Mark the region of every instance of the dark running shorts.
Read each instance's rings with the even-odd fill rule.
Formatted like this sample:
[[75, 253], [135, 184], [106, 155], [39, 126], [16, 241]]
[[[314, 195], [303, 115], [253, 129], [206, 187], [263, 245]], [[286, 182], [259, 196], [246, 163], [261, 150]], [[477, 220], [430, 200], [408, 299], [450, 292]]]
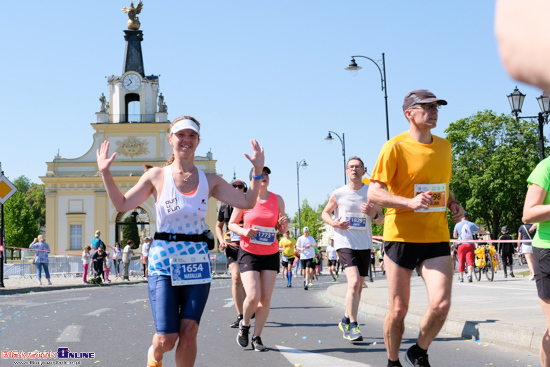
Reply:
[[283, 261], [281, 262], [283, 266], [283, 267], [287, 268], [290, 263], [290, 266], [293, 266], [294, 262], [294, 258], [295, 260], [294, 256], [293, 258], [288, 258], [288, 261]]
[[544, 299], [550, 299], [550, 249], [544, 248], [533, 247], [534, 269], [535, 279], [539, 298]]
[[246, 251], [239, 247], [238, 257], [239, 271], [242, 273], [249, 271], [255, 271], [260, 272], [263, 270], [273, 270], [278, 273], [280, 269], [279, 260], [279, 253], [277, 252], [273, 254], [267, 255], [258, 255], [250, 253]]
[[409, 270], [413, 270], [425, 260], [438, 257], [446, 256], [450, 256], [450, 251], [449, 242], [429, 243], [396, 242], [392, 241], [384, 241], [383, 245], [385, 254], [392, 262], [401, 267]]
[[329, 259], [328, 261], [328, 265], [329, 267], [333, 266], [337, 266], [336, 265], [337, 260], [336, 259], [332, 260]]
[[196, 285], [172, 286], [170, 275], [160, 275], [148, 277], [148, 285], [149, 297], [155, 326], [157, 334], [164, 334], [179, 333], [180, 320], [185, 319], [193, 320], [199, 323], [208, 298], [211, 283], [200, 284]]
[[309, 268], [314, 269], [315, 269], [315, 263], [313, 262], [313, 258], [309, 259], [301, 259], [301, 265], [303, 269]]
[[230, 243], [227, 243], [227, 246], [225, 252], [227, 258], [227, 262], [228, 266], [232, 263], [238, 261], [238, 255], [239, 247], [231, 245]]
[[344, 270], [348, 267], [356, 266], [358, 269], [360, 277], [367, 277], [369, 268], [371, 262], [370, 255], [371, 250], [354, 250], [346, 248], [342, 248], [337, 250], [339, 257], [339, 261], [341, 265]]

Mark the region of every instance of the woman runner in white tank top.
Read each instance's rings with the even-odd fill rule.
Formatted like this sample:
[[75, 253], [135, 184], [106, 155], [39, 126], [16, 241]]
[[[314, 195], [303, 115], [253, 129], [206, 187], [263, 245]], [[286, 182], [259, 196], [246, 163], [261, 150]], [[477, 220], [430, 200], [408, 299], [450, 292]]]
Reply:
[[[185, 239], [192, 234], [199, 235], [206, 229], [205, 218], [208, 198], [213, 197], [232, 206], [249, 209], [255, 206], [259, 188], [259, 183], [253, 180], [247, 194], [237, 191], [218, 175], [201, 172], [194, 164], [195, 151], [200, 141], [200, 123], [195, 119], [188, 116], [176, 118], [172, 123], [168, 140], [173, 149], [173, 154], [164, 168], [154, 167], [143, 174], [136, 185], [124, 194], [119, 190], [110, 171], [110, 167], [116, 156], [116, 152], [109, 158], [109, 141], [105, 141], [97, 152], [97, 162], [107, 192], [115, 209], [119, 212], [125, 212], [136, 208], [153, 195], [156, 203], [157, 217], [157, 231], [169, 237], [169, 240], [155, 240], [150, 251], [149, 282], [171, 277], [168, 269], [170, 256], [209, 252], [204, 242], [193, 242]], [[171, 309], [159, 309], [160, 306], [174, 308], [193, 309], [192, 300], [179, 304], [172, 299], [167, 302], [166, 297], [171, 297], [183, 289], [193, 289], [195, 285], [174, 286], [167, 282], [163, 282], [163, 288], [152, 294], [150, 289], [150, 299], [157, 330], [148, 353], [147, 366], [161, 367], [163, 354], [173, 349], [177, 341], [176, 366], [193, 365], [196, 359], [197, 347], [196, 340], [202, 309], [196, 310], [196, 318], [190, 319], [183, 313], [175, 331], [158, 330], [159, 325], [167, 322], [165, 314], [178, 312]], [[264, 164], [264, 152], [256, 140], [251, 140], [253, 156], [244, 153], [253, 165], [255, 177], [261, 175]]]

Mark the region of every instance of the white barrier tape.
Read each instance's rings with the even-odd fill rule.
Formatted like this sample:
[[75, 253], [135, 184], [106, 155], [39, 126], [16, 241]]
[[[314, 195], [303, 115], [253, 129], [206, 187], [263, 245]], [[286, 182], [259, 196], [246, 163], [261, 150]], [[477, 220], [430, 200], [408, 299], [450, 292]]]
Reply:
[[[451, 239], [450, 242], [467, 243], [472, 243], [470, 242], [479, 243], [486, 243], [491, 242], [504, 243], [508, 243], [512, 242], [515, 243], [532, 242], [532, 240], [531, 239], [513, 240], [514, 239], [508, 240], [471, 240], [467, 240]], [[378, 240], [383, 240], [383, 237], [379, 236], [373, 236], [373, 239]]]

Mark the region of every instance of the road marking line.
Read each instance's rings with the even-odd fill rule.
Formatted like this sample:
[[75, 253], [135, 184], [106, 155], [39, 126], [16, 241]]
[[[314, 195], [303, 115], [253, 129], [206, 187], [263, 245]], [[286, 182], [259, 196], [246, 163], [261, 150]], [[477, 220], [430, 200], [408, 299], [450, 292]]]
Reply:
[[59, 338], [57, 338], [56, 342], [81, 342], [80, 337], [83, 326], [77, 325], [70, 325], [65, 328], [61, 334]]
[[232, 298], [229, 298], [224, 300], [225, 301], [230, 301], [226, 303], [223, 307], [230, 307], [234, 306], [234, 302]]
[[97, 316], [102, 313], [105, 312], [112, 310], [112, 308], [101, 308], [103, 309], [99, 309], [86, 314], [84, 315], [87, 316]]
[[149, 301], [149, 299], [136, 299], [131, 301], [125, 302], [123, 303], [125, 304], [130, 304], [144, 302]]
[[276, 345], [276, 347], [287, 360], [293, 365], [301, 365], [301, 367], [330, 367], [342, 365], [350, 367], [373, 367], [370, 365], [366, 364], [344, 359], [321, 354], [308, 352]]

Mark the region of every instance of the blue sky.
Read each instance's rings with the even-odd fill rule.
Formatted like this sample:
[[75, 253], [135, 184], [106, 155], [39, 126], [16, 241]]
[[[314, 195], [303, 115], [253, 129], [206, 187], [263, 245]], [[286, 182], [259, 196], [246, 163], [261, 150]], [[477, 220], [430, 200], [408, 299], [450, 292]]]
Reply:
[[[363, 68], [352, 78], [344, 68], [349, 64], [351, 55], [363, 55], [379, 61], [383, 52], [386, 56], [390, 135], [394, 136], [408, 129], [401, 107], [405, 93], [425, 87], [450, 103], [439, 112], [439, 123], [433, 134], [442, 136], [448, 124], [487, 108], [499, 113], [510, 113], [507, 97], [516, 85], [526, 95], [524, 115], [535, 115], [539, 110], [536, 99], [542, 91], [514, 81], [505, 72], [500, 61], [493, 31], [494, 2], [469, 0], [457, 2], [425, 1], [405, 2], [281, 0], [277, 1], [145, 1], [140, 19], [144, 37], [142, 44], [146, 74], [160, 75], [160, 89], [168, 106], [170, 119], [186, 114], [196, 117], [201, 123], [202, 140], [196, 154], [205, 155], [211, 148], [219, 172], [229, 181], [235, 168], [238, 177], [245, 178], [251, 166], [242, 153], [250, 151], [249, 139], [256, 138], [265, 147], [266, 163], [272, 170], [270, 190], [284, 197], [288, 214], [297, 212], [296, 162], [305, 159], [310, 167], [300, 171], [300, 197], [316, 206], [326, 200], [332, 191], [343, 184], [343, 160], [339, 141], [329, 144], [324, 140], [329, 130], [345, 135], [347, 156], [357, 155], [363, 158], [370, 172], [386, 139], [384, 99], [377, 67], [365, 58], [356, 60]], [[127, 17], [120, 9], [131, 1], [97, 0], [93, 2], [33, 1], [3, 2], [0, 16], [2, 85], [0, 92], [3, 131], [0, 149], [2, 168], [10, 180], [24, 174], [36, 183], [46, 172], [46, 161], [52, 161], [58, 150], [63, 158], [78, 158], [90, 149], [100, 93], [108, 94], [106, 75], [121, 75], [125, 43], [123, 36]]]

